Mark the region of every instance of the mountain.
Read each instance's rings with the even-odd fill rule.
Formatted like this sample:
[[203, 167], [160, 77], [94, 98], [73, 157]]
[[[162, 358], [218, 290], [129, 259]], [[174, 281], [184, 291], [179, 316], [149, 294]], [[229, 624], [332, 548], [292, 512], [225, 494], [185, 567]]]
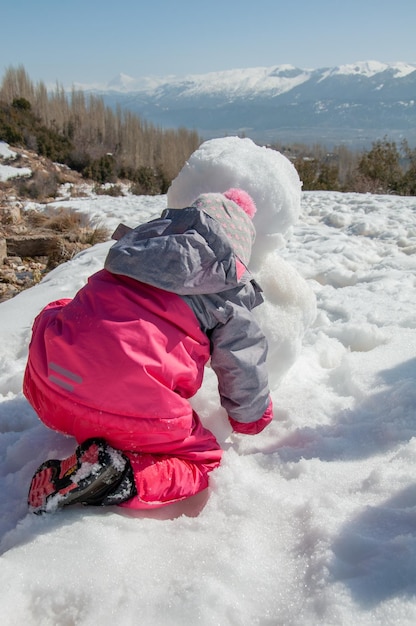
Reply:
[[145, 78], [138, 80], [122, 74], [100, 89], [95, 88], [108, 106], [129, 110], [162, 127], [181, 127], [194, 128], [205, 138], [235, 134], [243, 134], [264, 143], [275, 141], [364, 144], [386, 136], [395, 140], [406, 138], [411, 144], [416, 143], [416, 65], [404, 63], [384, 64], [374, 60], [331, 68], [303, 69], [288, 65], [231, 70], [183, 77]]

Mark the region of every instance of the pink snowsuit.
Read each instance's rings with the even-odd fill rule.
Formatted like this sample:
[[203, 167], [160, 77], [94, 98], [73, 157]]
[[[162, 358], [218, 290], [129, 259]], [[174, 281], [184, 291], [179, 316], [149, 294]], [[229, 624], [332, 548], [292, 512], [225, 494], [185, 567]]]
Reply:
[[[177, 293], [163, 283], [174, 279], [168, 276], [172, 255], [166, 245], [161, 256], [160, 238], [175, 240], [178, 230], [187, 235], [200, 220], [224, 238], [222, 230], [212, 218], [194, 207], [191, 225], [174, 211], [171, 219], [165, 217], [138, 227], [119, 241], [110, 251], [104, 269], [94, 274], [72, 300], [66, 299], [50, 303], [35, 319], [24, 381], [24, 393], [44, 423], [50, 428], [72, 436], [80, 443], [91, 437], [103, 437], [111, 446], [127, 454], [133, 469], [137, 494], [122, 505], [134, 508], [151, 508], [178, 501], [195, 494], [208, 487], [208, 473], [219, 465], [222, 451], [213, 434], [204, 427], [188, 400], [201, 387], [205, 365], [211, 356], [219, 379], [219, 389], [231, 422], [237, 428], [241, 421], [242, 432], [259, 432], [271, 419], [267, 381], [264, 377], [265, 341], [251, 317], [250, 306], [243, 306], [240, 297], [230, 296], [236, 301], [225, 316], [216, 299], [218, 286], [207, 296], [186, 286]], [[243, 307], [260, 345], [259, 358], [251, 356], [246, 378], [250, 380], [243, 391], [239, 390], [235, 372], [242, 368], [228, 361], [229, 345], [230, 335], [226, 329], [227, 323], [232, 337], [238, 327], [232, 309]], [[232, 261], [226, 259], [228, 278], [224, 279], [221, 300], [226, 302], [231, 293], [249, 292], [252, 306], [259, 303], [250, 281], [237, 278], [238, 260], [231, 251]], [[210, 288], [206, 264], [202, 263], [201, 281]], [[139, 272], [146, 272], [146, 264], [140, 255], [150, 258], [148, 265], [151, 278], [143, 279]], [[245, 340], [248, 330], [247, 321], [237, 342]], [[159, 248], [158, 257], [151, 259], [153, 243]], [[262, 372], [253, 381], [253, 369]], [[179, 277], [179, 284], [184, 285], [187, 281]], [[117, 266], [121, 257], [122, 270]]]

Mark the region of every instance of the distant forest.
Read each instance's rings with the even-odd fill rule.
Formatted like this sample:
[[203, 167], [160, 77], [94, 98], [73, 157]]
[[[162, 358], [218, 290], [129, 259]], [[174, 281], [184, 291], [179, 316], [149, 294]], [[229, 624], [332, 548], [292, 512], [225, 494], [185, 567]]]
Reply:
[[54, 161], [65, 164], [83, 175], [100, 183], [115, 182], [119, 179], [130, 180], [143, 193], [165, 193], [170, 183], [202, 141], [196, 132], [182, 128], [175, 130], [158, 128], [127, 111], [113, 110], [105, 106], [102, 99], [94, 95], [85, 95], [83, 91], [75, 90], [68, 94], [61, 86], [49, 93], [44, 83], [33, 84], [21, 65], [18, 69], [8, 68], [0, 86], [0, 139], [12, 145], [22, 145]]
[[[7, 69], [0, 85], [0, 139], [14, 146], [24, 146], [52, 160], [66, 165], [98, 183], [115, 183], [120, 180], [130, 181], [133, 193], [154, 194], [165, 193], [189, 157], [203, 141], [197, 132], [185, 128], [173, 129], [162, 129], [119, 107], [115, 111], [105, 105], [101, 97], [73, 89], [69, 94], [58, 84], [53, 92], [48, 91], [44, 83], [33, 84], [23, 66]], [[302, 144], [284, 145], [277, 142], [269, 147], [280, 151], [292, 161], [303, 182], [303, 190], [333, 190], [405, 195], [416, 195], [416, 149], [411, 149], [406, 141], [398, 145], [386, 137], [372, 144], [370, 151], [354, 152], [342, 145], [329, 151], [321, 144], [310, 146]]]

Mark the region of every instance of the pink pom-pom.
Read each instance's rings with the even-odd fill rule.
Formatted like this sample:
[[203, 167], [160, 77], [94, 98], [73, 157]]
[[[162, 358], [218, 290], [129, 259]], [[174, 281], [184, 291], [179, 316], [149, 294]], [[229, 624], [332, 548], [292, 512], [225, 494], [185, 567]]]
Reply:
[[234, 202], [242, 208], [247, 215], [251, 218], [253, 218], [256, 212], [256, 206], [254, 201], [248, 193], [241, 189], [231, 188], [223, 194], [226, 198]]

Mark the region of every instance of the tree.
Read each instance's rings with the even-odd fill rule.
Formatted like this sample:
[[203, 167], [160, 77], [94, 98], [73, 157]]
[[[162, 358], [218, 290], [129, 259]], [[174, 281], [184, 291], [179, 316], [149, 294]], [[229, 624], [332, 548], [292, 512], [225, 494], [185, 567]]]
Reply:
[[400, 154], [395, 142], [390, 142], [385, 138], [372, 144], [372, 149], [368, 152], [362, 155], [357, 168], [358, 174], [372, 183], [372, 191], [380, 193], [397, 193], [400, 189], [400, 183], [402, 176], [402, 171], [400, 163]]
[[403, 195], [416, 195], [416, 148], [411, 149], [407, 141], [405, 139], [402, 143], [402, 149], [404, 154], [405, 166], [405, 171], [402, 178], [401, 183], [400, 190]]

